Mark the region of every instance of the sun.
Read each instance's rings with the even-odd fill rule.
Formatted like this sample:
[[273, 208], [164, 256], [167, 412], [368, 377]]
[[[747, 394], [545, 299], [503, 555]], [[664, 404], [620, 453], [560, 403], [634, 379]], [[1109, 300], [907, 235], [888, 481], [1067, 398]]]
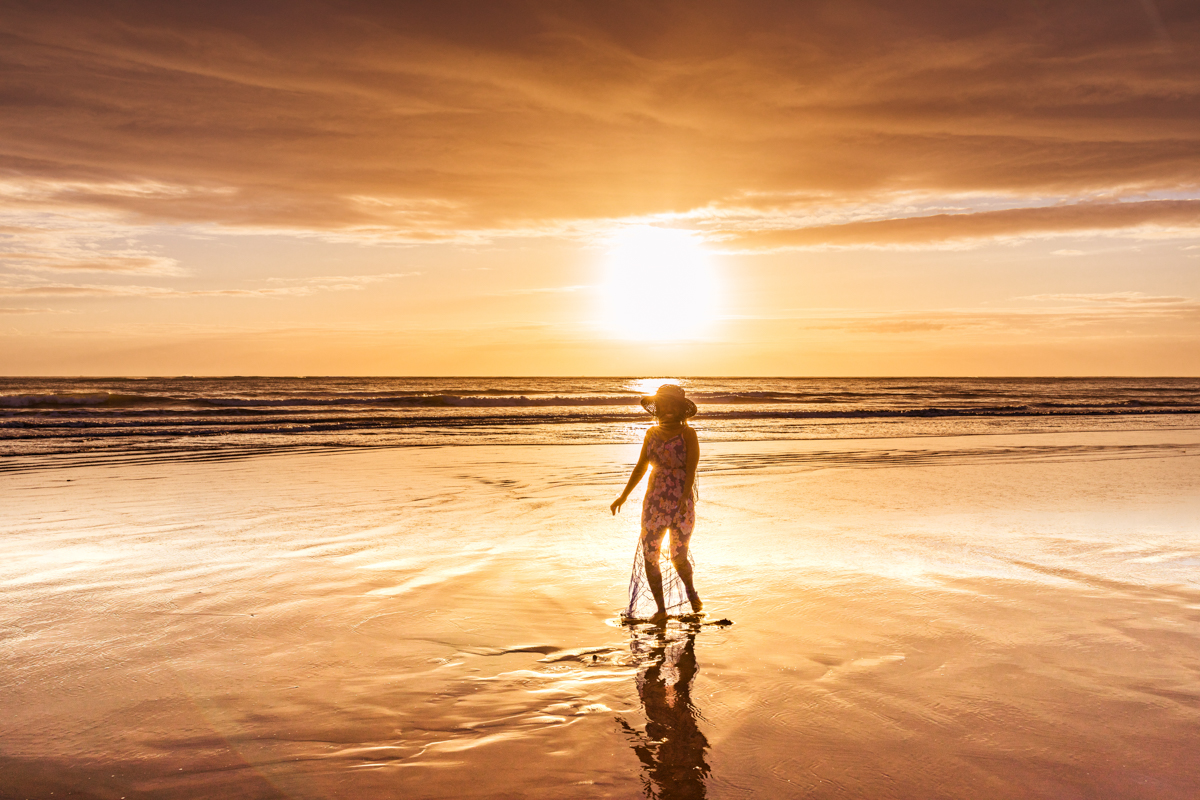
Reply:
[[606, 275], [603, 287], [605, 325], [611, 333], [621, 338], [644, 341], [676, 341], [700, 337], [717, 317], [717, 286], [712, 258], [695, 234], [687, 231], [646, 226], [625, 228], [615, 236], [605, 259]]

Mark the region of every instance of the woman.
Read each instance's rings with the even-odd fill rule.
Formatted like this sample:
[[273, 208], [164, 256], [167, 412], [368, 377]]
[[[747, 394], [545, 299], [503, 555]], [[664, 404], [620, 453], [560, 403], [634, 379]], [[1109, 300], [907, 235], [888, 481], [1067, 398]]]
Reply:
[[622, 494], [610, 506], [614, 516], [640, 481], [648, 466], [653, 466], [643, 503], [640, 539], [630, 586], [630, 602], [625, 614], [626, 618], [641, 618], [639, 608], [643, 585], [647, 583], [656, 608], [649, 621], [660, 623], [666, 620], [669, 614], [682, 610], [683, 600], [676, 591], [665, 591], [660, 558], [662, 542], [669, 529], [671, 534], [670, 559], [693, 613], [699, 613], [703, 606], [693, 584], [693, 572], [688, 550], [695, 519], [695, 482], [699, 453], [698, 438], [686, 420], [698, 411], [679, 386], [668, 384], [660, 387], [654, 396], [641, 398], [642, 406], [657, 418], [658, 423], [647, 431], [639, 459]]

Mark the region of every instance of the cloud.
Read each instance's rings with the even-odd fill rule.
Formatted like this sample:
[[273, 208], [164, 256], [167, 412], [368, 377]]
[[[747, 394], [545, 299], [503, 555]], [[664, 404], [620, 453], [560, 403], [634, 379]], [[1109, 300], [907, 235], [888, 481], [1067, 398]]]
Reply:
[[268, 297], [305, 296], [327, 291], [362, 290], [367, 284], [419, 275], [419, 272], [351, 276], [332, 276], [312, 278], [274, 278], [267, 281], [293, 283], [299, 285], [253, 288], [177, 289], [139, 285], [81, 284], [52, 283], [0, 284], [0, 297], [44, 297], [67, 298], [100, 297], [182, 298], [207, 297]]
[[504, 296], [518, 296], [542, 294], [555, 294], [572, 293], [587, 290], [594, 287], [590, 285], [583, 284], [581, 285], [571, 285], [509, 290], [498, 294]]
[[1143, 308], [1156, 307], [1177, 307], [1196, 308], [1199, 304], [1195, 299], [1181, 296], [1153, 296], [1138, 292], [1116, 292], [1114, 293], [1066, 293], [1033, 295], [1017, 299], [1043, 302], [1047, 301], [1074, 304], [1102, 304], [1112, 306], [1139, 307]]
[[122, 224], [110, 214], [83, 213], [73, 216], [57, 213], [40, 213], [0, 212], [0, 267], [32, 272], [90, 272], [168, 276], [185, 274], [176, 261], [137, 243], [137, 238], [145, 235], [146, 229]]
[[1012, 334], [1079, 335], [1133, 327], [1160, 332], [1178, 329], [1191, 332], [1200, 320], [1200, 300], [1188, 297], [1146, 295], [1136, 291], [1099, 294], [1048, 294], [1014, 298], [1019, 305], [1000, 307], [943, 308], [914, 311], [899, 311], [884, 309], [798, 309], [782, 315], [735, 318], [754, 324], [790, 325], [802, 330], [835, 332], [840, 335], [875, 337], [881, 334], [908, 337], [930, 337], [944, 342], [947, 334], [967, 336], [990, 336], [1000, 333]]
[[1034, 208], [1020, 208], [962, 214], [938, 214], [796, 228], [749, 231], [733, 234], [727, 240], [731, 246], [749, 249], [776, 249], [814, 247], [844, 247], [867, 246], [890, 247], [922, 246], [1020, 238], [1105, 233], [1148, 236], [1200, 236], [1200, 199], [1110, 203], [1082, 203]]
[[314, 291], [327, 291], [360, 290], [368, 285], [391, 280], [417, 276], [422, 273], [416, 271], [400, 273], [385, 273], [362, 275], [320, 276], [296, 277], [274, 277], [266, 279], [272, 283], [278, 283], [301, 284], [288, 291], [295, 293], [310, 293]]
[[11, 307], [0, 307], [0, 315], [23, 315], [47, 313], [63, 313], [47, 308]]
[[26, 286], [0, 286], [0, 297], [43, 297], [66, 298], [93, 297], [138, 297], [161, 298], [200, 297], [225, 296], [232, 297], [247, 297], [293, 295], [311, 293], [306, 288], [288, 289], [228, 289], [206, 290], [179, 290], [159, 287], [136, 285], [56, 284], [45, 283]]
[[[905, 2], [720, 2], [404, 3], [176, 4], [142, 0], [102, 5], [81, 0], [11, 6], [0, 23], [1, 167], [4, 205], [27, 212], [114, 213], [133, 224], [195, 224], [324, 233], [402, 241], [478, 241], [515, 232], [543, 232], [631, 217], [745, 209], [748, 197], [834, 197], [844, 204], [866, 204], [906, 195], [990, 194], [1037, 206], [1044, 199], [1120, 198], [1200, 188], [1200, 8], [1188, 2], [965, 5], [954, 0]], [[761, 231], [753, 246], [907, 244], [1148, 225], [1194, 225], [1193, 211], [1147, 208], [1145, 219], [1129, 209], [1085, 212], [1033, 208], [971, 219], [880, 220], [838, 230]], [[138, 271], [155, 265], [116, 257], [92, 262], [100, 269]]]
[[116, 252], [71, 254], [21, 251], [0, 251], [0, 264], [7, 267], [37, 271], [92, 272], [168, 275], [181, 273], [173, 259], [160, 257], [134, 250], [125, 250]]

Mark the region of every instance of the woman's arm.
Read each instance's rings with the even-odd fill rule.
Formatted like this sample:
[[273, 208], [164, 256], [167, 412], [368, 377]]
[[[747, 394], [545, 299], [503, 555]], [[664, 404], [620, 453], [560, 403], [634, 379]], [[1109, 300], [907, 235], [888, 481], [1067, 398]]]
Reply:
[[617, 500], [612, 503], [610, 508], [614, 516], [619, 510], [630, 494], [640, 481], [646, 471], [649, 463], [648, 448], [650, 432], [648, 430], [639, 457], [625, 488]]
[[685, 480], [679, 506], [682, 511], [687, 500], [693, 496], [693, 492], [699, 458], [699, 445], [696, 431], [689, 426], [684, 431], [684, 438], [687, 450], [685, 469]]

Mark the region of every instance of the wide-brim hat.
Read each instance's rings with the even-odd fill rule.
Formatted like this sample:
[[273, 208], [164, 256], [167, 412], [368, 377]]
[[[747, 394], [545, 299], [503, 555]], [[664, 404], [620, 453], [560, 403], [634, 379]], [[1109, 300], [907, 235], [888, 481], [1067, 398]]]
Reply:
[[680, 386], [672, 384], [666, 384], [659, 387], [654, 395], [642, 397], [640, 401], [643, 408], [653, 415], [657, 416], [657, 402], [662, 399], [670, 399], [683, 402], [685, 409], [685, 417], [693, 417], [697, 412], [697, 408], [694, 402], [687, 398], [684, 391]]

